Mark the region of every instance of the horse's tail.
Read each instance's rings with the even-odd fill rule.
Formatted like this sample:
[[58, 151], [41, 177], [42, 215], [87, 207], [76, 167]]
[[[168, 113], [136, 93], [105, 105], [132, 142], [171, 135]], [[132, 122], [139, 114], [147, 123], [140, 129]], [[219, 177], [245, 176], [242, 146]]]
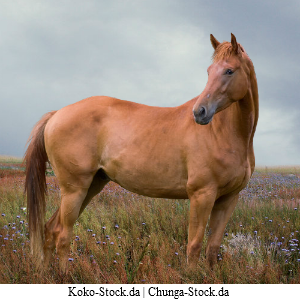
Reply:
[[25, 171], [26, 175], [25, 186], [25, 193], [27, 193], [27, 208], [29, 232], [30, 236], [31, 251], [39, 260], [40, 263], [43, 258], [44, 226], [45, 204], [45, 194], [47, 189], [46, 180], [46, 163], [48, 162], [48, 158], [45, 147], [44, 138], [44, 130], [46, 125], [50, 118], [54, 115], [55, 110], [44, 115], [38, 123], [34, 127], [27, 143], [29, 144], [24, 157], [24, 161], [26, 165]]

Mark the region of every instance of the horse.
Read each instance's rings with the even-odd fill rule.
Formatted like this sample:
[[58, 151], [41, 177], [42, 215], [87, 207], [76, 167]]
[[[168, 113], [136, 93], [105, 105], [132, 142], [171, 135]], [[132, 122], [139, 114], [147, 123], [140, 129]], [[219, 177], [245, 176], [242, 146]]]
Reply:
[[[39, 265], [44, 269], [48, 266], [55, 247], [59, 258], [60, 269], [66, 273], [68, 269], [68, 258], [74, 223], [94, 196], [98, 194], [109, 181], [113, 181], [131, 192], [155, 198], [190, 199], [187, 253], [188, 266], [195, 266], [199, 259], [206, 227], [208, 226], [208, 236], [205, 254], [207, 261], [212, 268], [215, 264], [226, 225], [238, 201], [239, 193], [247, 184], [254, 170], [255, 162], [253, 139], [258, 119], [259, 109], [257, 80], [253, 64], [243, 47], [237, 41], [235, 36], [231, 33], [231, 42], [220, 42], [211, 34], [210, 39], [214, 51], [211, 64], [208, 69], [208, 80], [203, 92], [191, 100], [177, 107], [161, 107], [149, 106], [105, 96], [94, 96], [67, 106], [59, 110], [46, 113], [32, 130], [24, 158], [26, 165], [25, 191], [27, 195], [28, 223], [30, 235], [31, 250]], [[44, 226], [46, 182], [45, 172], [48, 162], [52, 166], [60, 187], [61, 195], [61, 205]]]

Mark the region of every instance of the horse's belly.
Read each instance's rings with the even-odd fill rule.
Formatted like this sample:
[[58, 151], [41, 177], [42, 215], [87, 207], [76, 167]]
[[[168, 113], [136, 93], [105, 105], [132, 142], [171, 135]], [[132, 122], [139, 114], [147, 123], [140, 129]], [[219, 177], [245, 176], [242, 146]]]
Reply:
[[142, 163], [138, 164], [134, 161], [125, 164], [118, 161], [119, 162], [117, 166], [113, 163], [109, 166], [103, 168], [105, 172], [110, 179], [129, 191], [139, 194], [151, 197], [184, 199], [188, 198], [186, 190], [186, 185], [187, 181], [186, 177], [180, 168], [174, 168], [170, 167], [165, 164], [161, 164], [158, 168], [152, 161], [152, 164]]
[[135, 182], [130, 181], [126, 180], [116, 180], [115, 182], [119, 184], [124, 188], [132, 192], [142, 195], [155, 198], [159, 198], [180, 199], [186, 199], [188, 198], [185, 185], [183, 185], [177, 186], [179, 185], [174, 186], [170, 183], [169, 185], [164, 185], [160, 183], [162, 182], [154, 182], [154, 181], [150, 184], [145, 184], [142, 182], [137, 181]]
[[163, 136], [146, 134], [134, 131], [132, 132], [128, 129], [122, 136], [122, 138], [108, 140], [100, 155], [101, 167], [110, 179], [130, 191], [143, 195], [151, 197], [188, 199], [186, 190], [187, 178], [186, 166], [182, 158], [180, 145], [172, 135]]

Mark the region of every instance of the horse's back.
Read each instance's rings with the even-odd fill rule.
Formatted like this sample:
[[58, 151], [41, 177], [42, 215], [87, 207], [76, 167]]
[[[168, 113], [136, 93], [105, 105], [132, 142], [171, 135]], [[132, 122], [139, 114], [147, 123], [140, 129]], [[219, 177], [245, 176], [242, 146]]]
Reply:
[[94, 174], [101, 168], [109, 178], [131, 191], [152, 196], [168, 196], [178, 198], [186, 198], [186, 191], [185, 187], [187, 175], [184, 163], [183, 147], [184, 121], [182, 117], [182, 108], [165, 108], [153, 107], [113, 98], [100, 96], [88, 98], [63, 108], [56, 113], [47, 124], [45, 131], [45, 139], [48, 156], [55, 169], [66, 170], [71, 173], [84, 174]]

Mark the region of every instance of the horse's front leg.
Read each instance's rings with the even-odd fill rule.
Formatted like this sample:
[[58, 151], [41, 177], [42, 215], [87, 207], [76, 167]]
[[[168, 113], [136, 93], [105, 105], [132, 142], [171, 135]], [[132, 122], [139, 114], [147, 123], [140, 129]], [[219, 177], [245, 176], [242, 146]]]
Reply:
[[216, 198], [216, 194], [214, 189], [206, 188], [189, 193], [190, 203], [190, 211], [189, 228], [188, 237], [187, 256], [188, 264], [191, 266], [196, 265], [199, 258], [202, 246], [203, 239], [205, 232], [206, 225], [214, 204]]
[[227, 223], [237, 203], [239, 195], [225, 195], [216, 200], [212, 210], [209, 225], [209, 235], [206, 250], [206, 257], [211, 267], [216, 263], [218, 254], [223, 237], [224, 231]]

